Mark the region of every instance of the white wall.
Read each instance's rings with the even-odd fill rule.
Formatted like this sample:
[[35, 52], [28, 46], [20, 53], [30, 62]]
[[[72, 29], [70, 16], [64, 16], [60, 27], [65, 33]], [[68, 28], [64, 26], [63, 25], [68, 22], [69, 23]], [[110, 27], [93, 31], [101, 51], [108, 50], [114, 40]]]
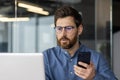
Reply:
[[120, 61], [119, 63], [120, 59], [120, 31], [118, 32], [113, 35], [113, 69], [118, 79], [120, 79]]

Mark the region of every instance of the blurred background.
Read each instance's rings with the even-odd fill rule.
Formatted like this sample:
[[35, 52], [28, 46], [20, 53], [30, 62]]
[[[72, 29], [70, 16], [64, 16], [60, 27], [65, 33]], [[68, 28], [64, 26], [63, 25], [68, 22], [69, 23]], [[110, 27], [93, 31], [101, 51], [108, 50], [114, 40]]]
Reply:
[[81, 42], [91, 48], [103, 54], [108, 61], [111, 67], [115, 73], [119, 80], [120, 78], [120, 73], [119, 69], [120, 63], [118, 63], [120, 54], [119, 55], [120, 49], [119, 51], [120, 45], [120, 18], [119, 20], [120, 14], [120, 0], [0, 0], [0, 52], [3, 53], [38, 53], [43, 51], [54, 46], [56, 46], [56, 38], [54, 28], [54, 13], [57, 8], [63, 5], [67, 5], [71, 6], [77, 10], [78, 10], [81, 15], [83, 16], [84, 32], [80, 39]]

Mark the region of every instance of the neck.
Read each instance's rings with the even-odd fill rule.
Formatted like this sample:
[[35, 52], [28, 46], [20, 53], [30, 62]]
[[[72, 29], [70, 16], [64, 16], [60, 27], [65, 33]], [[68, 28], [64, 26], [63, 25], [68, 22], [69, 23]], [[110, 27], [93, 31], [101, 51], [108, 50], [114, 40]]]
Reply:
[[78, 40], [73, 47], [69, 49], [66, 49], [67, 51], [70, 55], [71, 56], [73, 56], [75, 52], [76, 52], [79, 47], [80, 46]]

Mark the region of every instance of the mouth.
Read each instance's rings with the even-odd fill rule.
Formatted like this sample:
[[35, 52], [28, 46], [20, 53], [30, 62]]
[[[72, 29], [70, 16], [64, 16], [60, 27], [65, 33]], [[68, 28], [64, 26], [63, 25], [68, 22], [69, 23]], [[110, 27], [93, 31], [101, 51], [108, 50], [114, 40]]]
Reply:
[[65, 39], [61, 39], [61, 43], [62, 42], [64, 43], [68, 41], [68, 39], [63, 38]]

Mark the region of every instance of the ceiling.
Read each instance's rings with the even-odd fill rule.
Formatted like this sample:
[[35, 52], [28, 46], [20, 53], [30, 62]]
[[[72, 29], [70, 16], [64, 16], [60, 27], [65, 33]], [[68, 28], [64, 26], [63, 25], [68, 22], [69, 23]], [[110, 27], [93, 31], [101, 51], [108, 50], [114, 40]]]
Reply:
[[[81, 3], [87, 5], [85, 6], [90, 5], [94, 5], [93, 0], [88, 0], [90, 1], [86, 0], [17, 0], [19, 1], [23, 1], [31, 3], [41, 7], [45, 9], [45, 10], [50, 12], [49, 16], [50, 15], [53, 15], [56, 9], [62, 5], [66, 4], [69, 5], [74, 6], [72, 7], [77, 6], [76, 9], [80, 6]], [[31, 17], [36, 15], [39, 16], [43, 16], [45, 15], [36, 14], [29, 12], [25, 9], [23, 8], [17, 7], [15, 8], [15, 0], [0, 0], [0, 16], [2, 13], [2, 15], [10, 17], [14, 17], [15, 15], [15, 10], [17, 8], [17, 13], [16, 11], [18, 17], [22, 16], [22, 17], [26, 16], [24, 17], [28, 16]], [[113, 28], [113, 32], [119, 31], [120, 29], [120, 18], [118, 17], [120, 17], [119, 13], [120, 15], [120, 0], [113, 0], [113, 26], [114, 26]], [[84, 8], [83, 6], [82, 8]]]
[[[79, 7], [81, 3], [87, 5], [87, 4], [90, 5], [94, 5], [93, 1], [95, 0], [88, 0], [90, 1], [84, 0], [16, 0], [16, 1], [20, 2], [18, 1], [23, 1], [34, 4], [35, 5], [39, 6], [43, 8], [45, 9], [43, 10], [49, 11], [50, 15], [53, 15], [56, 9], [62, 5], [67, 4], [65, 5], [70, 5], [74, 7], [75, 6]], [[0, 0], [0, 14], [11, 17], [14, 17], [15, 13], [15, 0]], [[36, 15], [32, 13], [27, 11], [27, 10], [23, 8], [17, 7], [17, 12], [18, 14], [16, 15], [21, 16], [29, 16], [30, 17]], [[39, 16], [43, 16], [45, 15], [40, 15], [39, 13]]]
[[[15, 5], [15, 1], [13, 0], [0, 0], [0, 14], [7, 16], [12, 17], [15, 15], [15, 9], [16, 9]], [[53, 12], [54, 8], [56, 8], [56, 4], [58, 6], [61, 4], [58, 2], [54, 1], [50, 1], [46, 0], [48, 1], [43, 0], [45, 1], [39, 0], [41, 1], [37, 0], [25, 0], [23, 1], [28, 2], [36, 5], [41, 7], [50, 12], [50, 15], [53, 14], [54, 10]], [[27, 11], [25, 11], [27, 10], [23, 8], [17, 7], [17, 12], [18, 14], [16, 15], [21, 16], [31, 16], [34, 14], [32, 13], [31, 13]]]
[[[16, 0], [17, 1], [22, 1], [34, 4], [35, 5], [42, 7], [42, 8], [50, 13], [50, 15], [53, 15], [54, 14], [54, 10], [56, 10], [56, 8], [57, 8], [64, 4], [64, 3], [69, 5], [73, 4], [71, 5], [81, 2], [81, 0], [74, 0], [76, 1], [72, 0]], [[7, 16], [12, 17], [15, 15], [15, 0], [5, 0], [0, 0], [0, 14]], [[21, 16], [29, 16], [30, 17], [34, 15], [34, 14], [27, 11], [26, 10], [26, 9], [18, 7], [17, 8], [17, 12], [18, 14], [16, 15]], [[38, 14], [40, 15], [38, 16], [44, 16], [42, 15]]]

